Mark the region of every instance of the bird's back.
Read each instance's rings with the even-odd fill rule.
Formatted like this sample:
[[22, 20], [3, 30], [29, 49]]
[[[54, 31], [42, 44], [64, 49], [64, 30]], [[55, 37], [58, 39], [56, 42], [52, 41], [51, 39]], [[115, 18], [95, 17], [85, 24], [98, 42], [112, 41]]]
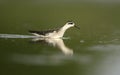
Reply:
[[54, 30], [49, 30], [39, 31], [29, 30], [30, 33], [41, 35], [46, 35], [47, 33], [51, 33], [55, 31], [58, 31], [60, 29], [52, 29]]

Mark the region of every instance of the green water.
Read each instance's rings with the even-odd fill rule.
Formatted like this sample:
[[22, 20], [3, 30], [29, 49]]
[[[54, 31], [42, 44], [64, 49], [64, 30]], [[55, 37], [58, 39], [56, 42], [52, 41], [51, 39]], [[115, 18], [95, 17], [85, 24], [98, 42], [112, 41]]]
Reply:
[[[73, 0], [75, 1], [69, 0], [55, 0], [48, 1], [36, 0], [20, 0], [22, 1], [16, 0], [1, 0], [0, 3], [0, 34], [5, 34], [26, 35], [30, 35], [27, 30], [41, 30], [55, 28], [63, 26], [68, 20], [70, 20], [74, 21], [76, 25], [80, 26], [80, 30], [74, 29], [76, 28], [71, 28], [67, 30], [64, 36], [69, 39], [57, 40], [51, 40], [57, 45], [53, 46], [55, 45], [49, 43], [45, 43], [45, 41], [39, 42], [33, 42], [31, 38], [0, 38], [0, 75], [119, 75], [120, 73], [120, 20], [120, 5], [119, 1], [117, 2], [101, 2], [97, 1], [99, 2], [90, 1], [92, 2]], [[67, 52], [61, 49], [63, 48], [67, 49]]]

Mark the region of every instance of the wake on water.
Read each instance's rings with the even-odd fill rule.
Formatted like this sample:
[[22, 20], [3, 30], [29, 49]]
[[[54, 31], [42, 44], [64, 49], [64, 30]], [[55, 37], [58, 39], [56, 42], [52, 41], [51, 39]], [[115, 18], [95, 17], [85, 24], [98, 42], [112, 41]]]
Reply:
[[37, 36], [25, 35], [13, 34], [0, 34], [0, 38], [39, 38]]
[[[20, 39], [29, 38], [41, 38], [43, 37], [29, 35], [25, 35], [13, 34], [0, 34], [0, 38], [22, 38]], [[60, 39], [70, 39], [70, 37], [63, 37]]]

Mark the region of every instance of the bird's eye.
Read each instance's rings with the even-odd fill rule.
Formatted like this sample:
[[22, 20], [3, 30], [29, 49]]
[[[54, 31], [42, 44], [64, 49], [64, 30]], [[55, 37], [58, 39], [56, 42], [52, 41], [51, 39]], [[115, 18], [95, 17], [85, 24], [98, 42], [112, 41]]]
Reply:
[[73, 22], [69, 22], [68, 24], [73, 24]]

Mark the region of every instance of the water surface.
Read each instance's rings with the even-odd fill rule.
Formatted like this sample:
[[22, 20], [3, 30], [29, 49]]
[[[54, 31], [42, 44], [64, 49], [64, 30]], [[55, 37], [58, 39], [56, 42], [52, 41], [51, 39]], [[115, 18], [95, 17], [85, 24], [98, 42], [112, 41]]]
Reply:
[[[113, 0], [108, 1], [108, 0], [103, 1], [96, 0], [98, 1], [91, 0], [93, 1], [77, 1], [79, 0], [72, 1], [64, 0], [58, 1], [60, 0], [54, 1], [55, 0], [50, 1], [32, 0], [28, 1], [28, 0], [23, 1], [13, 0], [9, 1], [5, 0], [1, 0], [0, 3], [0, 11], [1, 9], [0, 16], [0, 66], [1, 72], [0, 70], [0, 75], [36, 75], [119, 75], [120, 64], [120, 20], [119, 22], [120, 16], [120, 8], [119, 1]], [[66, 38], [62, 39], [44, 39], [38, 38], [28, 33], [28, 30], [44, 30], [51, 28], [55, 28], [63, 26], [68, 20], [73, 20], [81, 29], [79, 30], [72, 28], [67, 31], [64, 36]]]

